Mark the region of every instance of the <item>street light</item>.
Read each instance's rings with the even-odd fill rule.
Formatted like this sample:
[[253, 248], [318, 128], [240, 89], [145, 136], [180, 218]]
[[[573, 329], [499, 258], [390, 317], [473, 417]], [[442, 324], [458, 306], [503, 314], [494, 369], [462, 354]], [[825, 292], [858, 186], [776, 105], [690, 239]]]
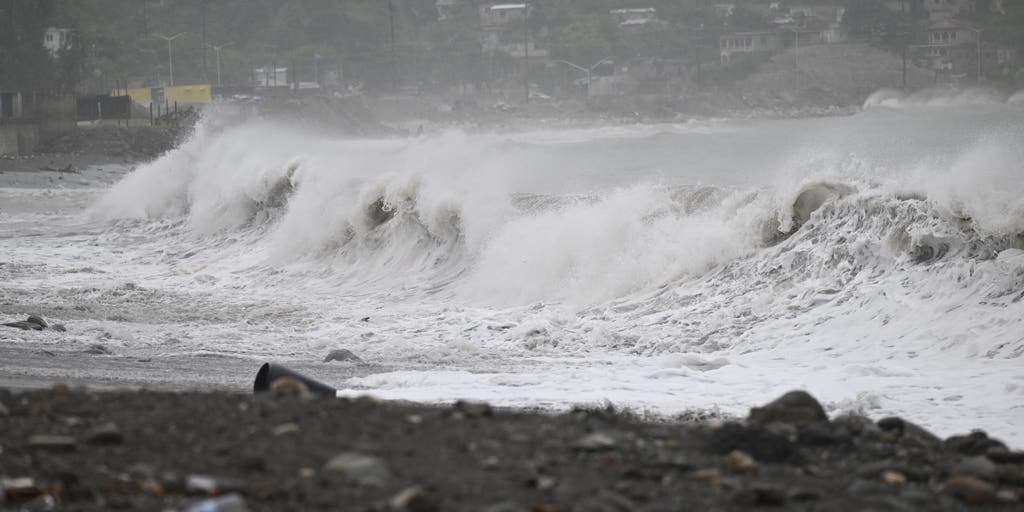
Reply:
[[158, 34], [154, 34], [155, 37], [163, 39], [167, 41], [168, 45], [168, 52], [169, 72], [170, 86], [174, 85], [173, 65], [172, 52], [172, 41], [186, 34], [184, 31], [173, 36], [168, 37]]
[[555, 60], [554, 62], [567, 65], [587, 74], [588, 95], [592, 80], [592, 72], [599, 66], [610, 61], [610, 57], [606, 57], [596, 62], [595, 64], [588, 68], [576, 64], [565, 60]]
[[217, 77], [218, 87], [222, 86], [221, 75], [221, 65], [220, 50], [226, 47], [234, 44], [234, 42], [229, 42], [219, 45], [215, 45], [207, 44], [206, 46], [215, 50], [216, 57]]

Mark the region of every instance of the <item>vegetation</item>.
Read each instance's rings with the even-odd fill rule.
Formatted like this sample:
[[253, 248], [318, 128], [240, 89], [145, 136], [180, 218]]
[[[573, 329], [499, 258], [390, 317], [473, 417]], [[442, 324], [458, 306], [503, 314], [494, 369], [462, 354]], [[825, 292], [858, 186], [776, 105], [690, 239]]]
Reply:
[[[480, 40], [479, 0], [456, 0], [447, 16], [439, 19], [436, 0], [0, 0], [0, 87], [29, 90], [105, 91], [121, 80], [137, 85], [152, 85], [169, 82], [168, 42], [160, 37], [183, 34], [171, 44], [175, 83], [217, 82], [216, 46], [225, 45], [220, 52], [222, 82], [226, 85], [252, 83], [255, 68], [288, 67], [291, 81], [336, 80], [341, 83], [364, 83], [368, 89], [379, 90], [400, 86], [487, 84], [513, 77], [521, 68], [511, 56], [485, 52]], [[532, 0], [528, 27], [510, 25], [502, 38], [516, 42], [527, 29], [533, 42], [553, 58], [588, 67], [607, 57], [621, 63], [636, 57], [671, 59], [714, 69], [720, 33], [770, 29], [767, 0], [738, 0], [731, 16], [723, 16], [702, 0]], [[857, 40], [866, 40], [895, 54], [921, 36], [925, 23], [920, 12], [894, 13], [884, 0], [819, 0], [846, 7], [845, 28]], [[972, 20], [982, 28], [986, 41], [1012, 44], [1024, 56], [1024, 1], [979, 0]], [[612, 8], [655, 7], [659, 21], [655, 29], [624, 32], [608, 14]], [[41, 46], [43, 30], [49, 26], [73, 29], [74, 43], [53, 60]], [[559, 67], [568, 77], [578, 72]]]

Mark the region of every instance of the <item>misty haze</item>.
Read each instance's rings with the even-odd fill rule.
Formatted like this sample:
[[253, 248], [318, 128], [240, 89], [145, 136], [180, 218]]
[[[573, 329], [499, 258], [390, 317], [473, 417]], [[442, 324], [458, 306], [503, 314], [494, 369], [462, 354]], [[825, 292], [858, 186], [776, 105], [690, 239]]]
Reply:
[[0, 0], [0, 510], [352, 510], [517, 512], [731, 510], [770, 505], [789, 510], [1010, 510], [1024, 503], [1024, 24], [1024, 0]]

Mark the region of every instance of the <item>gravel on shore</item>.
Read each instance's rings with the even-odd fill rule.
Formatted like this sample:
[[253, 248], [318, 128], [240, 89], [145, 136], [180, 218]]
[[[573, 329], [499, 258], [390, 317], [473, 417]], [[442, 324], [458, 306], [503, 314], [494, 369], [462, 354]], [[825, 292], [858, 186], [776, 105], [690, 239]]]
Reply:
[[300, 386], [275, 385], [273, 391], [256, 395], [226, 393], [96, 392], [57, 385], [47, 390], [0, 393], [0, 510], [158, 510], [217, 511], [299, 510], [504, 512], [734, 510], [763, 507], [785, 510], [1020, 510], [1024, 491], [1024, 452], [1012, 450], [980, 431], [941, 440], [905, 419], [887, 418], [875, 421], [859, 416], [826, 417], [818, 402], [804, 392], [789, 393], [736, 422], [650, 422], [613, 409], [578, 409], [561, 415], [497, 409], [482, 403], [461, 403], [439, 407], [362, 398], [350, 399], [307, 396]]

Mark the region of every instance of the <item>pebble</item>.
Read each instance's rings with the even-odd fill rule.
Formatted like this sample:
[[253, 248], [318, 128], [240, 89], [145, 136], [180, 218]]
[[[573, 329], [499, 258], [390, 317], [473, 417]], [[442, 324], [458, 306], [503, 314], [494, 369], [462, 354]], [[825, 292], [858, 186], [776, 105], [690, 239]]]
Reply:
[[975, 431], [967, 435], [960, 435], [947, 438], [943, 443], [946, 448], [965, 455], [986, 455], [989, 451], [1000, 450], [1007, 450], [1006, 445], [995, 439], [990, 439], [984, 431]]
[[274, 396], [283, 397], [292, 397], [309, 395], [309, 388], [303, 383], [291, 377], [285, 377], [274, 380], [271, 386], [271, 392]]
[[34, 435], [29, 438], [29, 444], [31, 448], [41, 450], [66, 452], [75, 450], [77, 444], [74, 438], [68, 436], [54, 435]]
[[572, 448], [585, 451], [601, 451], [613, 449], [616, 445], [615, 438], [603, 433], [593, 433], [579, 439], [572, 444]]
[[1020, 496], [1015, 492], [1011, 490], [1006, 489], [998, 491], [995, 498], [1001, 503], [1010, 504], [1014, 504], [1020, 502]]
[[293, 422], [290, 422], [282, 424], [273, 427], [272, 431], [273, 435], [278, 437], [286, 435], [298, 433], [300, 430], [299, 425]]
[[531, 512], [531, 509], [512, 501], [503, 501], [501, 502], [495, 503], [481, 507], [477, 512]]
[[891, 485], [904, 485], [907, 481], [907, 477], [903, 473], [896, 471], [890, 470], [886, 470], [881, 473], [880, 479], [884, 482]]
[[19, 478], [0, 478], [0, 495], [6, 495], [16, 499], [23, 499], [39, 495], [42, 491], [40, 487], [33, 478], [25, 477]]
[[709, 448], [716, 453], [726, 454], [736, 450], [741, 450], [762, 462], [792, 462], [799, 459], [799, 453], [796, 444], [786, 435], [777, 432], [758, 424], [746, 425], [734, 422], [728, 422], [717, 428], [712, 429], [708, 441]]
[[997, 463], [1024, 463], [1024, 451], [1010, 451], [1004, 448], [993, 447], [987, 450], [987, 457]]
[[997, 465], [985, 456], [975, 456], [966, 458], [962, 460], [954, 466], [952, 473], [976, 477], [986, 480], [992, 481], [996, 479], [997, 475]]
[[395, 495], [389, 500], [389, 504], [392, 510], [404, 512], [437, 512], [441, 509], [439, 500], [421, 486], [412, 486], [404, 489]]
[[336, 349], [329, 352], [324, 358], [323, 362], [340, 361], [362, 362], [362, 359], [356, 355], [351, 350], [345, 349]]
[[233, 493], [213, 498], [203, 500], [185, 509], [186, 512], [248, 512], [248, 508], [245, 501], [241, 495]]
[[996, 491], [994, 486], [984, 481], [974, 477], [958, 475], [948, 480], [942, 485], [940, 490], [944, 494], [952, 496], [968, 504], [976, 505], [989, 504], [996, 502]]
[[735, 450], [728, 455], [728, 464], [731, 471], [741, 473], [753, 472], [757, 470], [757, 464], [753, 458], [745, 452], [739, 450]]
[[733, 501], [739, 504], [762, 506], [780, 506], [785, 504], [787, 500], [786, 493], [777, 487], [766, 483], [754, 483], [749, 487], [739, 490], [733, 496]]
[[879, 420], [876, 424], [880, 430], [896, 436], [904, 441], [911, 441], [929, 447], [934, 447], [942, 442], [939, 438], [924, 428], [898, 417], [889, 417]]
[[485, 402], [473, 402], [460, 400], [454, 404], [454, 408], [466, 417], [490, 417], [494, 415], [493, 407], [489, 404]]
[[775, 422], [785, 423], [793, 425], [803, 425], [822, 421], [827, 422], [828, 418], [821, 404], [812, 396], [804, 391], [797, 390], [788, 392], [777, 399], [761, 407], [755, 407], [751, 409], [748, 418], [748, 422], [765, 424]]
[[345, 452], [335, 456], [324, 465], [324, 472], [330, 474], [339, 474], [361, 485], [370, 486], [384, 486], [391, 478], [391, 473], [384, 461], [376, 457], [357, 452]]
[[91, 430], [86, 436], [85, 440], [87, 444], [106, 445], [117, 445], [123, 443], [124, 438], [123, 435], [114, 423], [107, 423]]

